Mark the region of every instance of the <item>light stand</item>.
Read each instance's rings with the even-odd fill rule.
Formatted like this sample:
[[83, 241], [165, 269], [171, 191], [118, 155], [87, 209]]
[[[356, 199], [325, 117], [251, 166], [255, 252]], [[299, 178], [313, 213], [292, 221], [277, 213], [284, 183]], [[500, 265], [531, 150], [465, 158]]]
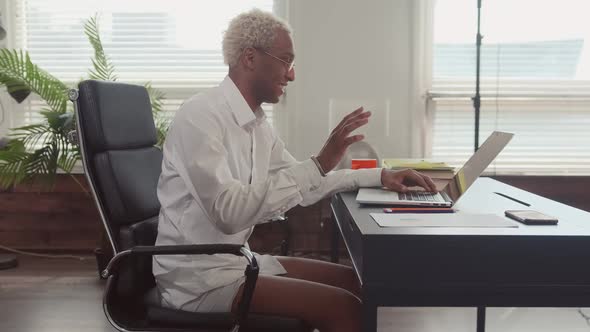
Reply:
[[[481, 0], [477, 0], [477, 24], [476, 47], [476, 87], [475, 96], [472, 98], [475, 112], [475, 128], [474, 151], [477, 151], [479, 148], [479, 135], [480, 113], [481, 98], [480, 97], [480, 60], [481, 46], [482, 36], [480, 32], [480, 20], [481, 4]], [[485, 324], [486, 310], [485, 306], [477, 306], [477, 315], [476, 332], [485, 332]]]
[[479, 135], [480, 113], [481, 98], [480, 97], [480, 60], [481, 46], [482, 36], [480, 32], [480, 22], [481, 0], [477, 0], [477, 24], [476, 47], [476, 84], [475, 97], [472, 98], [475, 112], [475, 128], [474, 151], [477, 151], [479, 148]]

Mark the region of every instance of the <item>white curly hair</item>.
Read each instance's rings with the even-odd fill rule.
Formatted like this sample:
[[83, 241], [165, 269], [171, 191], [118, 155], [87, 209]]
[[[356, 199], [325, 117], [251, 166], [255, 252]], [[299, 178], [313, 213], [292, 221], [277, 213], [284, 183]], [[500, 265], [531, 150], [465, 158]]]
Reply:
[[266, 50], [270, 49], [276, 35], [277, 30], [282, 30], [290, 34], [292, 31], [288, 23], [271, 13], [263, 11], [259, 9], [253, 9], [237, 16], [230, 21], [228, 28], [223, 34], [222, 49], [225, 63], [231, 67], [236, 66], [242, 53], [247, 47], [254, 47]]

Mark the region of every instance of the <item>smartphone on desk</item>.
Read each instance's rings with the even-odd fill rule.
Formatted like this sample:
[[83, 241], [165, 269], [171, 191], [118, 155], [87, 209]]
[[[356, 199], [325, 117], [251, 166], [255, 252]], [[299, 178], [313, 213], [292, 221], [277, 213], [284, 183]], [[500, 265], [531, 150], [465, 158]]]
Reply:
[[524, 224], [529, 225], [555, 225], [558, 223], [558, 219], [554, 217], [546, 215], [537, 211], [531, 210], [506, 210], [505, 215], [510, 218], [518, 221]]

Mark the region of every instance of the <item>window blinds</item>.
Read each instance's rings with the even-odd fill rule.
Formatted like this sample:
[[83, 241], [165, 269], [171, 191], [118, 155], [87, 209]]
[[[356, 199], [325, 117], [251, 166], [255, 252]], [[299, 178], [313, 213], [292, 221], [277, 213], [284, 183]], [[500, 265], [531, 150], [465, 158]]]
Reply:
[[[565, 0], [557, 2], [526, 0], [495, 0], [482, 3], [482, 32], [484, 36], [481, 54], [481, 92], [482, 98], [480, 128], [480, 145], [493, 130], [502, 130], [516, 133], [514, 138], [487, 171], [503, 174], [590, 175], [590, 55], [587, 44], [590, 40], [590, 23], [584, 16], [586, 0]], [[446, 0], [436, 2], [434, 22], [433, 83], [429, 93], [429, 103], [433, 122], [432, 157], [448, 161], [457, 166], [462, 165], [473, 152], [474, 112], [471, 98], [475, 92], [475, 66], [476, 2], [465, 0]]]
[[[198, 92], [217, 85], [226, 75], [227, 67], [223, 62], [221, 47], [222, 32], [226, 29], [230, 19], [240, 13], [254, 7], [273, 12], [273, 0], [250, 0], [246, 1], [232, 0], [199, 1], [179, 0], [162, 1], [132, 0], [117, 1], [63, 0], [12, 0], [16, 27], [16, 48], [28, 50], [34, 63], [71, 86], [81, 79], [88, 77], [93, 50], [84, 33], [84, 22], [98, 13], [100, 33], [105, 52], [114, 64], [118, 81], [139, 84], [149, 82], [165, 94], [164, 108], [171, 117], [185, 99]], [[38, 123], [41, 119], [38, 112], [44, 103], [33, 96], [26, 101], [23, 112], [15, 115], [17, 124]], [[268, 117], [272, 124], [272, 105], [264, 105]]]

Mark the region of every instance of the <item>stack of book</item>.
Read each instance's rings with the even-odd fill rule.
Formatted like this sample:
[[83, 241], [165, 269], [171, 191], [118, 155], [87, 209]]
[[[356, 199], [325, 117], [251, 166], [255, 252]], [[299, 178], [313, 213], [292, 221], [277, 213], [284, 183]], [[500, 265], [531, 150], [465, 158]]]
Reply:
[[385, 168], [396, 170], [407, 169], [413, 169], [429, 176], [434, 179], [442, 179], [446, 180], [451, 179], [454, 175], [455, 169], [444, 162], [420, 159], [383, 159], [382, 166]]

